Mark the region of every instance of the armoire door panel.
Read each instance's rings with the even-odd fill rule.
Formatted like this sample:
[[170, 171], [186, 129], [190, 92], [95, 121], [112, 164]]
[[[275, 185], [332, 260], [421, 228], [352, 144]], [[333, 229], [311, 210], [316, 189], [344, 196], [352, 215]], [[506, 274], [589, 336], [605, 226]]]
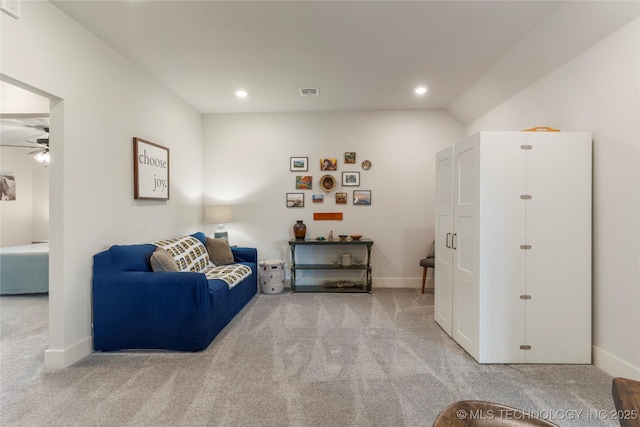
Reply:
[[453, 150], [450, 148], [442, 152], [438, 153], [436, 160], [436, 204], [439, 206], [451, 206], [453, 202], [452, 200], [453, 194]]
[[[571, 299], [564, 299], [559, 294], [555, 304], [551, 304], [547, 301], [538, 301], [532, 294], [532, 300], [526, 302], [527, 308], [527, 343], [532, 348], [526, 351], [526, 363], [557, 363], [588, 364], [592, 363], [591, 328], [591, 305], [579, 305], [583, 302], [574, 303]], [[566, 304], [571, 304], [570, 310]]]
[[477, 287], [472, 283], [467, 282], [456, 277], [454, 280], [454, 298], [455, 302], [454, 309], [454, 320], [453, 338], [468, 352], [475, 358], [478, 359], [478, 326], [477, 322], [479, 313]]
[[526, 191], [526, 151], [521, 149], [526, 137], [522, 133], [504, 132], [496, 132], [481, 141], [481, 194], [479, 251], [480, 261], [480, 300], [486, 302], [488, 309], [483, 310], [480, 320], [480, 361], [494, 363], [523, 363], [525, 354], [519, 347], [525, 340], [525, 328], [524, 301], [519, 298], [525, 293], [525, 251], [518, 249], [525, 241], [526, 203], [521, 197]]
[[478, 269], [478, 207], [480, 182], [478, 178], [480, 154], [479, 138], [475, 135], [454, 146], [454, 173], [453, 240], [452, 244], [453, 256], [453, 336], [474, 358], [478, 359], [479, 345], [478, 339], [479, 329], [478, 318], [479, 314]]
[[590, 337], [591, 333], [590, 311], [591, 307], [591, 195], [589, 190], [591, 179], [591, 137], [583, 132], [558, 135], [528, 135], [528, 143], [532, 146], [527, 155], [527, 187], [533, 198], [527, 202], [527, 243], [532, 246], [526, 255], [527, 276], [526, 287], [532, 298], [527, 304], [526, 320], [527, 328], [527, 343], [533, 347], [527, 354], [527, 361], [531, 363], [591, 363]]
[[457, 205], [473, 205], [477, 199], [477, 181], [478, 181], [476, 160], [477, 162], [477, 147], [473, 146], [469, 146], [462, 149], [456, 153], [456, 159], [457, 161], [455, 186]]
[[434, 316], [435, 320], [446, 333], [451, 336], [452, 334], [452, 313], [453, 309], [452, 302], [453, 294], [452, 296], [453, 289], [451, 269], [445, 269], [436, 267], [434, 272], [436, 287], [434, 290]]
[[434, 293], [434, 319], [448, 335], [452, 336], [453, 298], [453, 276], [452, 267], [453, 254], [450, 245], [450, 240], [453, 233], [453, 148], [451, 147], [436, 154], [436, 214], [435, 261], [434, 276], [435, 280]]
[[452, 245], [454, 246], [455, 254], [455, 267], [459, 273], [465, 273], [469, 275], [477, 274], [476, 268], [478, 263], [475, 258], [477, 252], [474, 247], [476, 242], [472, 240], [476, 233], [474, 231], [477, 226], [473, 216], [464, 216], [460, 215], [456, 216], [455, 233]]
[[435, 278], [434, 297], [434, 316], [436, 321], [448, 335], [452, 335], [452, 290], [453, 286], [452, 279], [452, 250], [448, 246], [447, 240], [450, 240], [451, 232], [446, 230], [452, 230], [452, 220], [451, 213], [444, 209], [444, 213], [438, 212], [436, 220], [436, 243], [434, 277]]

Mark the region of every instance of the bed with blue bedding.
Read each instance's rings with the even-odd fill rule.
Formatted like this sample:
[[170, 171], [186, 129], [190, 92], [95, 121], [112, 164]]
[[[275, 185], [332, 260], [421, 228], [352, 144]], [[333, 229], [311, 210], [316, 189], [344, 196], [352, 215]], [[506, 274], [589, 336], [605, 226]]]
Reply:
[[49, 242], [28, 245], [0, 248], [0, 295], [28, 294], [37, 293], [47, 293], [49, 288], [48, 284], [49, 270]]

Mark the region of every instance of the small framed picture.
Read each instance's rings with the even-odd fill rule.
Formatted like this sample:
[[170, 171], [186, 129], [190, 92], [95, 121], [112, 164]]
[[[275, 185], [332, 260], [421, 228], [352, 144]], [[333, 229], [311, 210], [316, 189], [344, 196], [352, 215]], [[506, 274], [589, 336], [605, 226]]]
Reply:
[[353, 193], [353, 204], [356, 205], [371, 205], [371, 191], [369, 190], [354, 190]]
[[324, 201], [324, 195], [312, 195], [312, 202], [315, 204], [323, 203]]
[[342, 172], [342, 185], [345, 186], [359, 186], [360, 184], [360, 173], [358, 172]]
[[286, 201], [287, 207], [293, 208], [304, 207], [304, 193], [286, 193]]
[[294, 172], [303, 172], [308, 171], [308, 157], [290, 157], [290, 171]]
[[312, 176], [296, 176], [296, 189], [303, 189], [308, 190], [312, 189]]
[[336, 204], [346, 204], [347, 202], [347, 193], [336, 193]]
[[356, 162], [356, 152], [345, 152], [344, 159], [344, 163], [347, 164], [355, 164]]
[[320, 170], [329, 170], [333, 171], [337, 170], [337, 159], [335, 158], [324, 158], [320, 159]]

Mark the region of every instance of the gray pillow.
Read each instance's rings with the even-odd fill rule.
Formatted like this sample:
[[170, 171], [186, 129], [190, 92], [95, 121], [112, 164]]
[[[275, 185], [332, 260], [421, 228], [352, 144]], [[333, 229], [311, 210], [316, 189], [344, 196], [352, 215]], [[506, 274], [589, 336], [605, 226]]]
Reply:
[[178, 265], [171, 255], [164, 249], [159, 246], [153, 253], [150, 259], [150, 263], [153, 271], [156, 272], [179, 272], [180, 270]]
[[217, 266], [220, 265], [225, 265], [234, 263], [234, 258], [227, 239], [214, 239], [207, 237], [205, 241], [210, 260]]

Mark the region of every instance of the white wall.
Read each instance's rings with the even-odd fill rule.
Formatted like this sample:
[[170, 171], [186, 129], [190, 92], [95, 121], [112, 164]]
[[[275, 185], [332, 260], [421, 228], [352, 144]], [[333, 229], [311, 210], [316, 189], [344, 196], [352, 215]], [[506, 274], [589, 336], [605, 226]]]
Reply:
[[32, 177], [33, 175], [32, 188], [33, 195], [32, 204], [32, 217], [31, 240], [36, 242], [49, 240], [49, 186], [50, 182], [49, 175], [49, 168], [38, 162], [29, 156], [32, 160]]
[[466, 127], [467, 136], [481, 130], [516, 130], [539, 126], [548, 126], [564, 130], [589, 131], [593, 133], [594, 144], [593, 271], [593, 306], [594, 363], [612, 375], [640, 379], [640, 119], [640, 21], [637, 19], [582, 54]]
[[[427, 253], [434, 236], [434, 165], [436, 152], [462, 139], [463, 126], [444, 111], [377, 111], [371, 112], [290, 113], [274, 114], [206, 114], [204, 121], [204, 204], [229, 203], [235, 205], [235, 222], [224, 226], [229, 230], [231, 243], [257, 247], [260, 259], [289, 259], [288, 239], [294, 238], [292, 228], [298, 218], [307, 224], [307, 236], [327, 235], [332, 229], [335, 234], [361, 234], [374, 240], [373, 263], [374, 287], [417, 287], [421, 285], [422, 270], [418, 263]], [[339, 159], [338, 169], [334, 174], [339, 184], [319, 206], [311, 203], [311, 194], [326, 194], [319, 189], [318, 179], [327, 172], [319, 169], [319, 158], [334, 157]], [[352, 192], [354, 188], [372, 191], [372, 206], [352, 206]], [[286, 192], [305, 192], [305, 208], [286, 208], [285, 201]], [[360, 187], [341, 187], [341, 171], [360, 171]], [[290, 172], [290, 156], [309, 157], [309, 171], [305, 173]], [[344, 212], [344, 221], [313, 221], [313, 212]], [[295, 175], [312, 175], [313, 190], [295, 190]], [[348, 205], [335, 205], [335, 194], [338, 190], [348, 193]], [[344, 165], [344, 154], [347, 150], [357, 152], [357, 164]], [[369, 171], [362, 170], [361, 164], [366, 158], [374, 164]], [[211, 235], [215, 225], [210, 225], [206, 232]]]
[[[45, 355], [45, 366], [52, 368], [68, 366], [91, 352], [91, 272], [93, 255], [113, 244], [140, 243], [195, 231], [202, 228], [202, 164], [200, 158], [202, 147], [202, 116], [159, 85], [49, 2], [21, 2], [21, 17], [18, 21], [0, 12], [2, 39], [1, 77], [15, 84], [25, 84], [42, 91], [52, 99], [51, 119], [50, 212], [50, 327], [49, 348]], [[133, 199], [132, 137], [138, 137], [169, 147], [171, 164], [171, 201], [137, 201]]]

